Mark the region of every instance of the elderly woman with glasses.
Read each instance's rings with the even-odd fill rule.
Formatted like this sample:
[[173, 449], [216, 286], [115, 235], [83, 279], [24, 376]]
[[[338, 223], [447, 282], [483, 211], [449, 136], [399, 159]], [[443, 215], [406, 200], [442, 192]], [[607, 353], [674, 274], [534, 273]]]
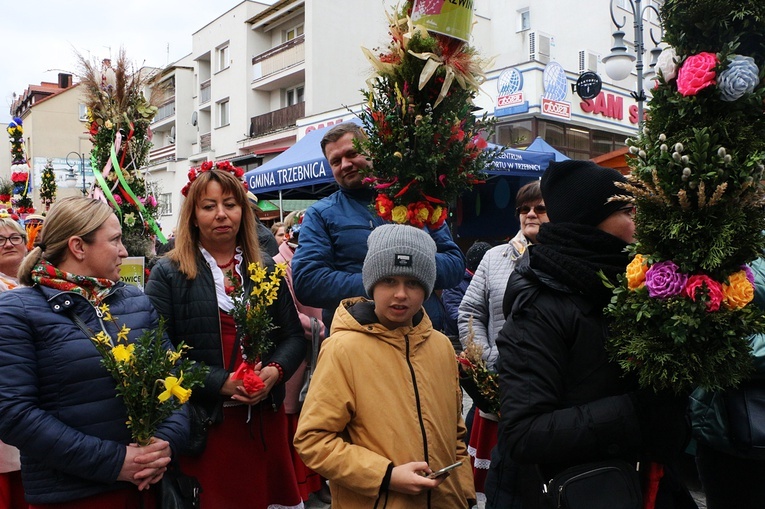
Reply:
[[8, 214], [0, 214], [0, 292], [11, 289], [18, 285], [17, 273], [22, 260], [27, 253], [26, 234], [22, 226]]
[[[16, 220], [6, 213], [0, 213], [0, 293], [9, 290], [18, 286], [17, 273], [20, 265], [27, 252], [25, 231]], [[26, 507], [21, 479], [19, 455], [18, 449], [0, 442], [0, 509], [19, 508]]]
[[[496, 338], [505, 322], [502, 305], [508, 279], [529, 244], [534, 243], [541, 224], [548, 221], [539, 181], [535, 180], [521, 187], [516, 196], [516, 214], [519, 220], [519, 232], [507, 243], [493, 248], [485, 253], [467, 289], [459, 307], [458, 320], [459, 334], [464, 348], [472, 328], [473, 341], [482, 347], [482, 357], [492, 371], [497, 360]], [[484, 483], [490, 468], [490, 454], [497, 442], [498, 416], [490, 412], [485, 403], [476, 395], [475, 402], [477, 408], [470, 427], [469, 450], [474, 469], [474, 477], [477, 493], [484, 493]], [[470, 387], [464, 387], [470, 393]]]

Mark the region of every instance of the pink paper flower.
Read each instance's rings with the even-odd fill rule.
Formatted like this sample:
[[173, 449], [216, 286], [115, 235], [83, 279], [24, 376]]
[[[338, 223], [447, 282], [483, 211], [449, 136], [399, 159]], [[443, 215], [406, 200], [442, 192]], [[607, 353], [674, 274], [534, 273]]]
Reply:
[[722, 286], [717, 282], [705, 275], [694, 275], [689, 277], [684, 292], [686, 296], [695, 301], [702, 287], [706, 287], [708, 294], [709, 300], [706, 305], [706, 311], [711, 312], [719, 310], [724, 297]]
[[678, 91], [685, 96], [691, 96], [695, 95], [701, 90], [716, 83], [715, 79], [716, 75], [714, 69], [718, 61], [715, 53], [707, 52], [702, 52], [698, 54], [690, 56], [684, 62], [678, 73], [677, 82]]

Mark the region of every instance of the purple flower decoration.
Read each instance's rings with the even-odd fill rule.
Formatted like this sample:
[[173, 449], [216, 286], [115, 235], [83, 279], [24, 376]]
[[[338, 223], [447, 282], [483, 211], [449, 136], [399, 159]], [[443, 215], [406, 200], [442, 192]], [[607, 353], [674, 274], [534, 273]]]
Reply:
[[742, 265], [741, 269], [744, 271], [749, 282], [753, 285], [755, 284], [755, 278], [754, 274], [752, 270], [749, 266], [745, 265]]
[[667, 260], [668, 261], [659, 262], [651, 266], [646, 273], [645, 278], [645, 285], [648, 291], [650, 297], [655, 298], [663, 299], [678, 295], [682, 292], [688, 279], [688, 275], [678, 272], [678, 267], [674, 262]]

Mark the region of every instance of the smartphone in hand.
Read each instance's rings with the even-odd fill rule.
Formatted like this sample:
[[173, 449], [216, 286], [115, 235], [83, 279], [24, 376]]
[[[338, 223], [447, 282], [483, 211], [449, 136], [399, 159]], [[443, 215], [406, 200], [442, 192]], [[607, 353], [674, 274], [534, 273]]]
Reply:
[[446, 474], [450, 471], [461, 466], [462, 462], [460, 461], [436, 471], [433, 472], [427, 475], [427, 478], [431, 479], [435, 479], [442, 476]]

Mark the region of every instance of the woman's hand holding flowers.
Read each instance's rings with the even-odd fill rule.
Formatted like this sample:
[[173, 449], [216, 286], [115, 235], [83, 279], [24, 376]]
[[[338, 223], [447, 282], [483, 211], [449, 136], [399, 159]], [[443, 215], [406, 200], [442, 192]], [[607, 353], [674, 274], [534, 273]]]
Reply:
[[128, 445], [122, 468], [118, 476], [118, 480], [130, 482], [136, 485], [139, 490], [143, 490], [156, 483], [162, 478], [171, 460], [171, 449], [168, 441], [153, 438], [151, 443], [146, 446], [139, 446], [135, 444]]
[[[257, 404], [266, 398], [279, 379], [280, 374], [277, 368], [270, 366], [262, 367], [262, 363], [258, 362], [252, 369], [252, 373], [258, 377], [262, 383], [256, 383], [252, 385], [247, 379], [234, 379], [235, 374], [231, 374], [221, 390], [221, 394], [232, 397], [230, 399], [249, 405]], [[255, 391], [248, 392], [248, 388], [254, 387], [258, 387]]]

